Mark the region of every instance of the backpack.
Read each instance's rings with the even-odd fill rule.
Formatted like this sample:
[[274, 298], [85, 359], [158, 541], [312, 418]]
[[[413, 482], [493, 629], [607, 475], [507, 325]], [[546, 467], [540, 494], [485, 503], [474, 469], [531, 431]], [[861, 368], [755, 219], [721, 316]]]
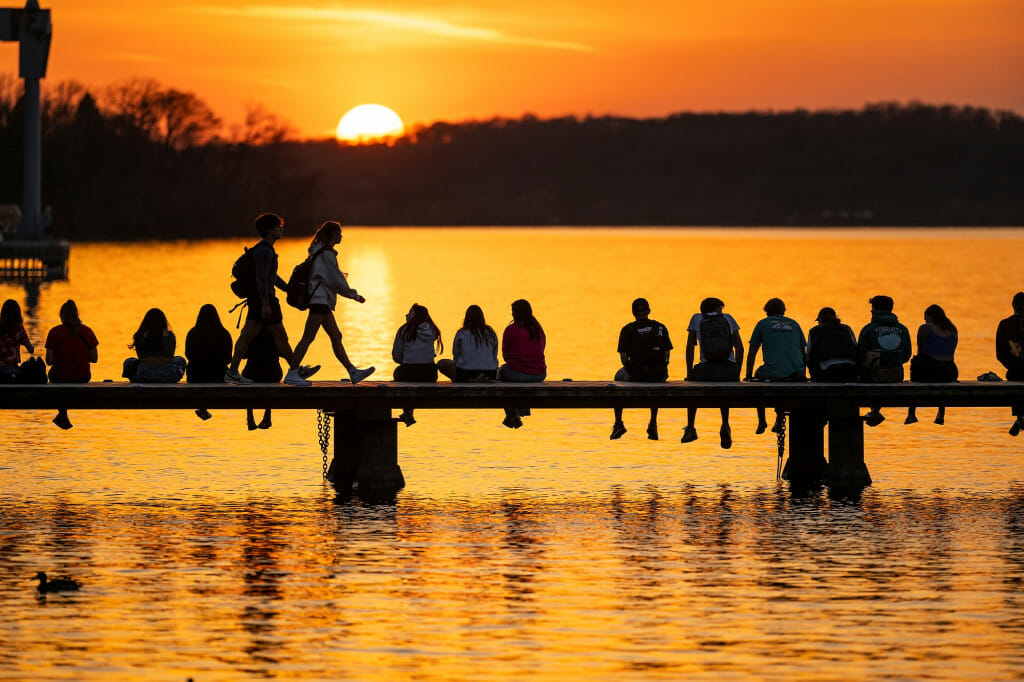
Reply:
[[809, 364], [818, 364], [823, 361], [832, 360], [847, 359], [856, 361], [857, 355], [857, 346], [848, 327], [840, 324], [820, 324], [814, 338], [809, 354]]
[[731, 355], [733, 350], [732, 337], [732, 331], [728, 321], [722, 314], [702, 316], [699, 326], [699, 333], [701, 349], [705, 359], [710, 360], [727, 360]]
[[237, 258], [232, 267], [231, 273], [233, 278], [230, 287], [233, 293], [240, 298], [247, 298], [255, 291], [255, 283], [252, 248], [245, 247], [244, 252]]
[[303, 311], [309, 309], [309, 302], [311, 297], [319, 287], [319, 283], [310, 293], [309, 288], [309, 282], [314, 261], [328, 248], [323, 246], [320, 250], [309, 256], [303, 261], [295, 266], [287, 282], [286, 291], [286, 301], [290, 306]]
[[631, 369], [634, 379], [659, 380], [667, 376], [667, 368], [665, 358], [665, 340], [668, 332], [659, 322], [646, 321], [647, 327], [638, 327], [633, 338], [632, 347], [629, 354]]

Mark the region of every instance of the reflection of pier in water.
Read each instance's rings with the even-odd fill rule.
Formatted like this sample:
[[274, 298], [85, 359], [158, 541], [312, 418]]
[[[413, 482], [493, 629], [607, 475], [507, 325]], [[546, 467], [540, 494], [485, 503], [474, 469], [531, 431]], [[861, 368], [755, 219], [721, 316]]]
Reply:
[[[338, 382], [317, 382], [313, 386], [202, 384], [140, 384], [118, 383], [14, 385], [0, 387], [0, 409], [191, 409], [202, 407], [213, 409], [271, 408], [276, 409], [320, 409], [334, 417], [334, 458], [326, 474], [342, 495], [350, 494], [355, 483], [363, 499], [390, 499], [405, 484], [398, 462], [398, 437], [392, 409], [497, 409], [504, 408], [569, 409], [726, 407], [735, 408], [774, 407], [789, 413], [789, 460], [785, 468], [791, 482], [824, 481], [835, 487], [860, 488], [872, 482], [864, 461], [864, 435], [860, 409], [869, 406], [1009, 407], [1024, 404], [1024, 382], [967, 382], [951, 384], [718, 383], [674, 382], [651, 384], [564, 381], [547, 383], [419, 384], [367, 381], [356, 386]], [[829, 457], [825, 460], [826, 425]]]

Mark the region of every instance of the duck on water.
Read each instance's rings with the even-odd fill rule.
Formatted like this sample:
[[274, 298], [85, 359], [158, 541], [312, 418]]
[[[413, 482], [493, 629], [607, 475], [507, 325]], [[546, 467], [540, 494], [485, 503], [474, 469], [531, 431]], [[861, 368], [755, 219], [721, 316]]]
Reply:
[[47, 576], [45, 572], [38, 572], [35, 577], [40, 581], [37, 590], [41, 593], [46, 593], [64, 591], [77, 591], [81, 586], [80, 582], [70, 579], [62, 579], [48, 580]]

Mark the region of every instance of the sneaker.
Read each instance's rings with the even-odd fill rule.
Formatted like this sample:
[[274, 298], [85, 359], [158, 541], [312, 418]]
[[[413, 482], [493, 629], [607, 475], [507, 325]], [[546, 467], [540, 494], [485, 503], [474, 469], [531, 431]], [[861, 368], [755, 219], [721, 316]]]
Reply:
[[354, 368], [349, 371], [350, 382], [354, 385], [367, 378], [375, 372], [375, 367], [372, 366], [364, 369]]
[[918, 422], [918, 418], [913, 414], [908, 414], [903, 424], [908, 425], [913, 424]]
[[58, 414], [52, 421], [56, 425], [62, 429], [65, 430], [71, 429], [73, 426], [69, 419], [67, 415], [62, 414]]
[[208, 410], [204, 408], [199, 408], [194, 411], [197, 417], [204, 421], [209, 420], [212, 416]]
[[304, 387], [309, 386], [313, 383], [305, 379], [300, 376], [297, 370], [290, 370], [285, 375], [283, 382], [288, 385]]
[[866, 424], [870, 427], [874, 427], [882, 423], [886, 419], [882, 413], [874, 411], [869, 411], [863, 418]]
[[304, 379], [307, 379], [317, 373], [320, 369], [322, 365], [307, 366], [309, 365], [301, 365], [297, 368], [297, 372], [300, 377]]
[[722, 449], [730, 449], [732, 444], [731, 429], [728, 424], [722, 424], [720, 431], [720, 444]]
[[621, 421], [616, 421], [613, 425], [610, 437], [611, 440], [615, 440], [620, 438], [628, 431], [624, 425]]
[[698, 436], [695, 427], [691, 426], [685, 426], [683, 434], [681, 440], [682, 443], [688, 443], [697, 440]]
[[759, 421], [756, 429], [755, 434], [759, 435], [764, 433], [767, 430], [768, 426], [766, 421]]
[[1012, 436], [1017, 436], [1021, 431], [1021, 422], [1018, 418], [1018, 420], [1014, 422], [1011, 426], [1008, 433]]
[[403, 411], [399, 417], [399, 421], [405, 424], [406, 428], [416, 423], [416, 420], [411, 412]]
[[935, 424], [940, 425], [944, 425], [944, 416], [940, 414], [935, 417], [934, 422]]
[[258, 429], [268, 429], [272, 427], [271, 415], [268, 413], [266, 413], [258, 425]]
[[228, 369], [225, 373], [223, 378], [225, 383], [246, 385], [253, 383], [252, 380], [239, 374], [239, 371]]
[[522, 427], [522, 423], [521, 419], [518, 415], [514, 414], [506, 416], [502, 423], [506, 427], [512, 429], [517, 429]]
[[256, 430], [258, 427], [252, 415], [247, 416], [247, 429], [251, 431]]
[[649, 440], [659, 440], [657, 424], [653, 422], [650, 422], [647, 428], [647, 436]]

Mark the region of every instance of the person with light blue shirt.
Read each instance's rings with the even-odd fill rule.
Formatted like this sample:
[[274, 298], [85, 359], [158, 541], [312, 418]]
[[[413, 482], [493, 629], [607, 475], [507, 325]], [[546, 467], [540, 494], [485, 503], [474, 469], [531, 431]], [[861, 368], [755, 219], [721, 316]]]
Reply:
[[[806, 377], [806, 342], [802, 330], [796, 321], [785, 316], [786, 307], [783, 301], [777, 297], [768, 300], [763, 308], [767, 316], [756, 324], [751, 336], [746, 365], [746, 381], [804, 381]], [[763, 433], [767, 426], [763, 408], [758, 408], [758, 421], [757, 434]], [[762, 351], [764, 364], [754, 371], [754, 365], [758, 350]], [[777, 431], [781, 426], [780, 420], [781, 412], [776, 408], [776, 422], [772, 430]]]

